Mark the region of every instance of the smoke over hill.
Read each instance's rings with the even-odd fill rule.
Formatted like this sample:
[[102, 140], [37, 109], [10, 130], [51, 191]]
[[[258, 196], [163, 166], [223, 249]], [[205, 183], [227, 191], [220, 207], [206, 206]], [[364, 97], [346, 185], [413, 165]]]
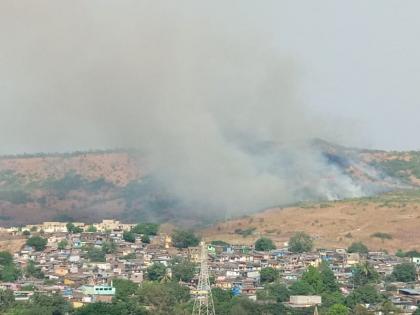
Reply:
[[[0, 3], [0, 11], [9, 13], [0, 23], [0, 28], [10, 44], [0, 43], [3, 52], [1, 80], [7, 79], [8, 85], [1, 97], [6, 106], [19, 107], [20, 119], [2, 118], [1, 123], [18, 125], [19, 132], [0, 136], [3, 143], [12, 143], [15, 151], [48, 151], [104, 147], [132, 147], [141, 151], [153, 167], [155, 180], [178, 200], [192, 208], [236, 212], [296, 201], [308, 197], [331, 199], [364, 195], [363, 189], [326, 158], [320, 150], [310, 144], [313, 137], [331, 138], [332, 132], [345, 134], [345, 130], [316, 113], [299, 100], [298, 62], [279, 53], [270, 35], [234, 14], [234, 8], [221, 12], [217, 5], [188, 2], [190, 10], [158, 1], [148, 4], [133, 2], [128, 5], [113, 2], [99, 7], [87, 2], [70, 5], [56, 2], [42, 8], [30, 3], [22, 10], [13, 1]], [[6, 33], [11, 25], [15, 31], [12, 38]], [[275, 144], [271, 148], [265, 147], [267, 143]]]

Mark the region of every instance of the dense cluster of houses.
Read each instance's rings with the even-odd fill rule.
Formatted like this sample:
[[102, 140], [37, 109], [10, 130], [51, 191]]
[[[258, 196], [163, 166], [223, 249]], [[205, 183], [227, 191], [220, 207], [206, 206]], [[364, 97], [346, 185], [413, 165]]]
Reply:
[[[33, 231], [41, 231], [48, 242], [44, 251], [37, 251], [27, 245], [14, 255], [15, 262], [24, 270], [32, 260], [44, 274], [46, 279], [24, 278], [12, 283], [1, 283], [0, 287], [10, 289], [14, 292], [16, 300], [28, 300], [33, 293], [28, 287], [35, 286], [38, 291], [59, 293], [72, 302], [74, 307], [98, 301], [110, 302], [116, 293], [113, 280], [117, 278], [129, 279], [136, 283], [140, 283], [144, 281], [147, 268], [154, 263], [161, 263], [168, 267], [167, 274], [171, 277], [170, 262], [177, 255], [198, 263], [200, 258], [200, 248], [177, 249], [171, 246], [171, 236], [164, 234], [153, 236], [150, 243], [143, 243], [140, 236], [133, 243], [123, 240], [123, 232], [131, 229], [133, 225], [123, 224], [114, 220], [105, 220], [95, 225], [96, 232], [67, 233], [66, 223], [54, 222], [47, 222], [18, 229], [14, 228], [7, 229], [7, 233], [21, 233], [26, 230]], [[385, 276], [391, 274], [395, 265], [399, 264], [404, 259], [381, 252], [372, 252], [367, 255], [360, 255], [356, 253], [349, 253], [344, 249], [336, 249], [332, 250], [322, 249], [309, 253], [295, 254], [290, 252], [285, 248], [264, 252], [255, 251], [252, 247], [239, 245], [208, 245], [209, 259], [209, 272], [215, 287], [231, 291], [235, 295], [242, 295], [256, 300], [258, 290], [264, 289], [259, 278], [261, 269], [269, 267], [279, 270], [283, 281], [290, 284], [296, 281], [309, 266], [317, 266], [323, 261], [328, 261], [345, 294], [353, 291], [352, 272], [354, 266], [366, 260], [372, 265], [378, 273]], [[409, 315], [420, 305], [420, 282], [409, 285], [405, 283], [392, 283], [393, 287], [391, 301]], [[94, 262], [86, 254], [86, 248], [101, 248], [105, 242], [112, 242], [115, 247], [112, 253], [105, 255], [104, 261]], [[291, 297], [289, 305], [299, 307], [311, 306], [322, 303], [320, 296], [311, 297]], [[183, 284], [193, 288], [195, 281]], [[385, 290], [385, 283], [378, 286], [378, 290]], [[86, 230], [87, 226], [81, 223], [74, 223]], [[420, 260], [413, 257], [413, 262], [419, 265]], [[67, 246], [58, 246], [64, 239]]]

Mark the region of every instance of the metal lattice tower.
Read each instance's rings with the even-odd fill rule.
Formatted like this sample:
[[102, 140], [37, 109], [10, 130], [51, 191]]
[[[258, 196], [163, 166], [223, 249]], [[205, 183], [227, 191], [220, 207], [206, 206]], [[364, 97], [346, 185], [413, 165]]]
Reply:
[[210, 283], [209, 279], [208, 264], [208, 258], [207, 247], [204, 242], [201, 242], [201, 255], [200, 259], [201, 263], [197, 289], [194, 293], [195, 293], [193, 309], [193, 315], [215, 315], [214, 303], [213, 301]]

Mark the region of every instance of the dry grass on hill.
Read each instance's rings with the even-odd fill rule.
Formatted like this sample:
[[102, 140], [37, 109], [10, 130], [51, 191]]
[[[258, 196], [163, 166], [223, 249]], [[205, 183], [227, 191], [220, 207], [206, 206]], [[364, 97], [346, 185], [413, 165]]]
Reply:
[[[314, 237], [316, 247], [346, 247], [355, 241], [361, 241], [368, 245], [372, 250], [384, 249], [393, 252], [400, 248], [405, 250], [420, 249], [420, 191], [387, 194], [379, 197], [298, 206], [287, 208], [273, 208], [257, 214], [226, 222], [220, 223], [204, 231], [203, 235], [208, 240], [214, 240], [218, 239], [233, 243], [251, 244], [261, 236], [266, 236], [272, 239], [279, 245], [287, 241], [292, 234], [297, 231], [304, 231]], [[256, 228], [251, 236], [244, 237], [234, 232], [238, 229], [247, 230], [245, 229]], [[381, 239], [372, 235], [379, 232], [384, 233], [386, 239]]]

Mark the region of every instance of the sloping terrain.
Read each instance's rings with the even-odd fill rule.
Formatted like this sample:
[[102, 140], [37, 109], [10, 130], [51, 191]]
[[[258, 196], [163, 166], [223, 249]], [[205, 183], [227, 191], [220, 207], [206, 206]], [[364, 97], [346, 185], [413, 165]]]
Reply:
[[[176, 223], [189, 226], [198, 223], [202, 226], [210, 223], [217, 219], [216, 212], [220, 215], [224, 211], [197, 211], [195, 207], [186, 205], [166, 191], [156, 179], [150, 162], [137, 151], [111, 150], [109, 151], [79, 152], [64, 154], [43, 154], [0, 157], [0, 226], [20, 225], [48, 220], [68, 221], [72, 220], [97, 221], [103, 218], [117, 218], [127, 221], [147, 220]], [[371, 196], [398, 189], [420, 187], [420, 152], [393, 152], [362, 150], [334, 145], [321, 140], [315, 140], [312, 144], [315, 152], [320, 152], [325, 164], [334, 170], [333, 174], [341, 174], [352, 182], [352, 186], [358, 187], [364, 196]], [[327, 188], [337, 186], [337, 179], [325, 175], [325, 178], [307, 180], [303, 178], [297, 178], [298, 200], [307, 201], [321, 200], [318, 195], [313, 193], [314, 189], [320, 181], [327, 182]], [[254, 147], [254, 154], [265, 154], [281, 160], [282, 148], [279, 144], [265, 144]], [[345, 198], [339, 195], [332, 194], [330, 200]], [[281, 167], [274, 163], [272, 168]]]
[[279, 245], [283, 245], [295, 231], [305, 231], [314, 238], [316, 248], [348, 247], [352, 242], [361, 241], [368, 245], [370, 249], [375, 250], [384, 249], [393, 252], [399, 249], [409, 250], [414, 249], [420, 250], [420, 192], [416, 190], [389, 193], [375, 197], [311, 204], [301, 204], [291, 207], [269, 209], [251, 216], [245, 216], [239, 219], [234, 219], [219, 223], [212, 227], [205, 230], [204, 234], [207, 240], [222, 240], [233, 243], [242, 244], [253, 244], [258, 237], [265, 236], [271, 238]]

